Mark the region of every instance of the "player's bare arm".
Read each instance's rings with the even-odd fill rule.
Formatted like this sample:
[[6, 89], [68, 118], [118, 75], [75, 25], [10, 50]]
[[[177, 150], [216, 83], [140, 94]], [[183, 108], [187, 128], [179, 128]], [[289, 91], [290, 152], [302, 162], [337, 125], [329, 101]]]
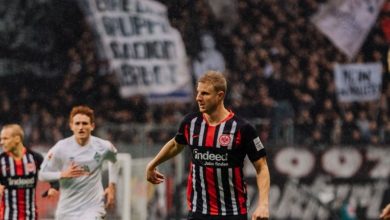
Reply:
[[390, 219], [390, 202], [382, 211], [380, 217], [380, 219], [386, 219], [384, 220]]
[[0, 184], [0, 204], [2, 200], [3, 199], [1, 199], [3, 195], [5, 188], [5, 186]]
[[146, 177], [148, 181], [154, 184], [158, 184], [163, 182], [165, 178], [164, 175], [157, 171], [157, 166], [175, 156], [181, 152], [184, 148], [184, 145], [181, 145], [177, 143], [174, 139], [171, 139], [171, 140], [167, 142], [153, 160], [147, 165], [146, 170]]
[[108, 187], [105, 190], [105, 194], [106, 202], [105, 207], [109, 209], [113, 209], [115, 207], [116, 193], [116, 184], [114, 183], [109, 183]]
[[108, 161], [108, 170], [109, 182], [108, 186], [105, 190], [104, 192], [105, 196], [105, 207], [108, 209], [112, 209], [115, 207], [116, 203], [116, 184], [118, 180], [118, 175], [119, 169], [117, 160], [116, 155], [117, 151], [115, 147], [111, 145], [112, 152], [116, 153], [115, 154], [115, 158], [110, 158], [113, 160]]
[[254, 166], [256, 170], [256, 177], [257, 185], [259, 193], [259, 200], [257, 207], [252, 215], [252, 220], [264, 219], [268, 219], [269, 217], [269, 197], [270, 181], [270, 177], [267, 163], [265, 157], [263, 157], [253, 163]]

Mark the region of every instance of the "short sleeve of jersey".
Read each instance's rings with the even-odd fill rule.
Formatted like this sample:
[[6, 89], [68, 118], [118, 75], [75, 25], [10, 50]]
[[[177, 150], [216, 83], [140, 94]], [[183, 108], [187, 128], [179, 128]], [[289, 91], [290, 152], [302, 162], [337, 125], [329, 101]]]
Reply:
[[242, 131], [242, 138], [244, 147], [249, 158], [252, 162], [256, 161], [262, 157], [266, 156], [266, 152], [264, 147], [254, 127], [249, 124], [247, 124], [243, 126]]
[[[33, 154], [34, 160], [36, 164], [36, 166], [39, 170], [42, 164], [44, 159], [42, 155], [40, 153], [33, 151], [30, 152]], [[58, 190], [59, 188], [59, 182], [57, 181], [53, 181], [55, 182], [49, 182], [50, 186], [50, 188], [53, 188]]]
[[108, 149], [107, 154], [106, 152], [105, 159], [106, 159], [114, 163], [117, 161], [117, 150], [111, 142], [109, 142]]
[[[6, 180], [4, 176], [3, 178], [3, 172], [0, 172], [0, 183], [1, 185], [5, 185], [6, 184]], [[0, 163], [0, 171], [3, 170], [3, 166], [6, 166], [2, 163]], [[4, 152], [0, 154], [0, 158], [2, 158], [7, 154]]]
[[179, 144], [183, 145], [187, 145], [188, 144], [187, 139], [185, 135], [187, 131], [186, 130], [187, 127], [189, 123], [190, 117], [190, 115], [186, 115], [180, 124], [179, 128], [175, 136], [175, 141]]
[[39, 169], [40, 169], [40, 167], [43, 161], [43, 156], [41, 154], [34, 151], [31, 151], [32, 154], [35, 162], [36, 163], [36, 167]]
[[60, 171], [61, 167], [61, 155], [59, 147], [60, 144], [61, 146], [61, 142], [57, 142], [57, 144], [50, 149], [45, 157], [45, 158], [41, 166], [41, 170], [50, 171]]

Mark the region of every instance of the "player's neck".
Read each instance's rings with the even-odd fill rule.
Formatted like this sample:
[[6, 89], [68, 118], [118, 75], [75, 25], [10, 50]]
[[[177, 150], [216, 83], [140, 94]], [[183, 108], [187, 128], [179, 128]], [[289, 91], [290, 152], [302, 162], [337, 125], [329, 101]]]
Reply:
[[75, 138], [77, 143], [82, 147], [86, 145], [87, 145], [88, 141], [89, 141], [89, 137], [87, 138]]
[[227, 118], [230, 113], [223, 105], [222, 106], [216, 109], [216, 110], [209, 114], [207, 113], [204, 114], [207, 120], [208, 124], [213, 126], [216, 125], [217, 125], [225, 119]]
[[16, 160], [22, 159], [23, 156], [25, 152], [25, 147], [22, 145], [18, 145], [14, 150], [10, 152], [11, 157]]

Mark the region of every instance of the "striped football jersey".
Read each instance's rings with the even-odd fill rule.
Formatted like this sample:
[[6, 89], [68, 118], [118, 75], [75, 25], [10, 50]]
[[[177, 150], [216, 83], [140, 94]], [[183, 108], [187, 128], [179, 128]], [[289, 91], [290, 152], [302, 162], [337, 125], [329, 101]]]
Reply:
[[209, 125], [201, 113], [192, 113], [187, 115], [183, 120], [175, 137], [176, 142], [183, 145], [188, 145], [191, 151], [192, 158], [188, 177], [187, 192], [187, 205], [190, 212], [203, 215], [220, 216], [247, 216], [247, 196], [246, 185], [243, 174], [243, 166], [245, 157], [248, 156], [251, 161], [255, 161], [266, 155], [265, 150], [260, 140], [254, 127], [247, 122], [231, 112], [229, 116], [216, 126]]
[[0, 219], [19, 220], [33, 220], [38, 219], [37, 212], [36, 197], [36, 193], [35, 189], [37, 184], [37, 176], [39, 168], [44, 158], [39, 154], [30, 150], [26, 149], [21, 160], [16, 160], [4, 152], [0, 154], [0, 182], [5, 188], [0, 206], [1, 214]]

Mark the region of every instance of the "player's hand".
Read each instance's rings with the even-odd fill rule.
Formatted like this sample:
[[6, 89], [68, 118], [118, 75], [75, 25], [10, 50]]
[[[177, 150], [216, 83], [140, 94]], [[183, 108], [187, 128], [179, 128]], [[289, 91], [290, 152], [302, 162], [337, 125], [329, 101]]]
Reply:
[[268, 220], [269, 218], [269, 211], [268, 207], [264, 206], [258, 206], [252, 215], [252, 216], [251, 220]]
[[380, 215], [380, 219], [390, 220], [390, 202], [382, 211]]
[[86, 175], [90, 174], [88, 173], [90, 172], [86, 172], [83, 168], [78, 165], [77, 165], [73, 162], [72, 162], [67, 169], [61, 172], [61, 178], [74, 178]]
[[115, 206], [116, 187], [114, 183], [110, 183], [108, 187], [106, 188], [104, 193], [105, 193], [106, 202], [105, 207], [108, 209], [113, 209]]
[[46, 198], [51, 199], [58, 196], [59, 193], [57, 189], [53, 188], [49, 188], [47, 191], [43, 192], [41, 196], [43, 197], [41, 198]]
[[146, 171], [146, 175], [147, 181], [148, 181], [153, 184], [158, 184], [163, 182], [165, 178], [164, 175], [159, 172], [158, 172], [156, 168], [153, 168], [148, 165]]
[[57, 197], [59, 193], [59, 191], [53, 188], [51, 188], [48, 190], [47, 197], [48, 198], [50, 199], [51, 198]]

